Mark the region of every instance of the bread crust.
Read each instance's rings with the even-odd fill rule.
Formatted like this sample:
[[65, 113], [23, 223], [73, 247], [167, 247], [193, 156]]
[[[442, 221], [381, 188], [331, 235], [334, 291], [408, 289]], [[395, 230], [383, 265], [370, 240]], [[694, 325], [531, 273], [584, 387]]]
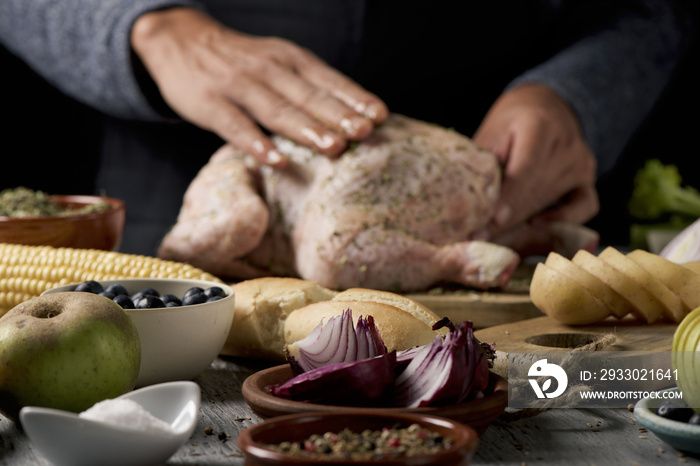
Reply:
[[372, 315], [375, 324], [388, 350], [401, 350], [430, 343], [439, 334], [430, 327], [426, 322], [395, 306], [384, 303], [368, 301], [354, 301], [332, 300], [330, 301], [314, 303], [294, 311], [289, 315], [284, 325], [284, 333], [286, 344], [292, 344], [304, 338], [321, 322], [325, 325], [329, 318], [340, 315], [347, 309], [351, 309], [354, 323], [361, 316]]
[[292, 311], [312, 303], [330, 300], [338, 293], [310, 281], [295, 278], [279, 277], [264, 277], [243, 281], [231, 286], [235, 295], [235, 310], [231, 329], [226, 342], [220, 353], [225, 356], [244, 357], [284, 361], [284, 322]]

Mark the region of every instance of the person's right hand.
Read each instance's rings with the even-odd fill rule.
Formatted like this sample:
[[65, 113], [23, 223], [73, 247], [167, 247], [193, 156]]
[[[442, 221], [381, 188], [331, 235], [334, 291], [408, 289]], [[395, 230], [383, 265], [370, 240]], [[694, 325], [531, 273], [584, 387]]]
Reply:
[[308, 51], [282, 39], [247, 36], [227, 28], [200, 11], [188, 8], [174, 8], [146, 13], [135, 22], [131, 38], [132, 47], [157, 85], [163, 98], [179, 116], [204, 129], [214, 132], [236, 147], [257, 157], [261, 162], [271, 165], [281, 165], [286, 161], [258, 124], [271, 132], [280, 134], [331, 157], [339, 156], [350, 141], [363, 139], [371, 133], [375, 125], [386, 118], [389, 110], [380, 99], [332, 68]]

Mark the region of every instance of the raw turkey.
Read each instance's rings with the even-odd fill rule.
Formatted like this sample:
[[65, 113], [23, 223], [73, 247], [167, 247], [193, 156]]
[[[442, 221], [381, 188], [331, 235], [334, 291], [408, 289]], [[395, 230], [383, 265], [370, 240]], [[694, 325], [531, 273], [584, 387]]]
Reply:
[[471, 235], [484, 227], [492, 216], [500, 188], [501, 170], [495, 155], [476, 146], [471, 139], [451, 130], [393, 113], [368, 139], [352, 146], [335, 161], [281, 137], [273, 138], [279, 150], [291, 159], [283, 169], [261, 166], [251, 157], [226, 144], [214, 154], [189, 186], [177, 222], [165, 237], [158, 252], [161, 258], [188, 262], [222, 278], [245, 279], [269, 275], [297, 276], [337, 290], [358, 287], [400, 291], [423, 290], [437, 283], [450, 282], [478, 289], [505, 287], [521, 257], [510, 245], [527, 254], [556, 246], [567, 255], [581, 247], [595, 248], [598, 236], [589, 231], [582, 235], [579, 226], [556, 225], [537, 231], [526, 225], [490, 242], [469, 240]]

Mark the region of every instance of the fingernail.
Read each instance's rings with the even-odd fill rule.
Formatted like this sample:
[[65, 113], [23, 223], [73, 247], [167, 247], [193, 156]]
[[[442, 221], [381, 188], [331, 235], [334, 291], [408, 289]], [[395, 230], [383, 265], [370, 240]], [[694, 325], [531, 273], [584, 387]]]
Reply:
[[302, 128], [302, 134], [308, 139], [317, 147], [320, 149], [328, 149], [332, 147], [336, 144], [336, 139], [328, 134], [320, 134], [310, 128]]
[[376, 122], [383, 121], [387, 116], [388, 110], [384, 104], [380, 103], [373, 103], [366, 107], [365, 116]]
[[287, 162], [288, 158], [276, 150], [269, 150], [266, 154], [266, 158], [267, 164], [272, 165], [279, 165]]
[[357, 130], [356, 126], [355, 125], [351, 119], [347, 118], [344, 118], [340, 121], [340, 125], [344, 132], [345, 133], [349, 135], [354, 135], [354, 134]]
[[361, 117], [354, 117], [352, 118], [343, 118], [340, 123], [340, 125], [343, 130], [344, 134], [351, 138], [363, 138], [367, 136], [371, 133], [373, 126], [367, 118]]

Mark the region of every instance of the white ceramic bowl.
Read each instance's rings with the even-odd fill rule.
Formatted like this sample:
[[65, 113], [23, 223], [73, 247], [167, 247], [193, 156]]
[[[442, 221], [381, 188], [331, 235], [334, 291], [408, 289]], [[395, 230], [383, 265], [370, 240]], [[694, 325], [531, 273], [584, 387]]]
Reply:
[[162, 464], [171, 456], [190, 438], [196, 427], [201, 400], [200, 388], [195, 382], [181, 381], [154, 385], [130, 392], [119, 397], [133, 400], [153, 415], [171, 425], [172, 433], [144, 431], [84, 418], [75, 413], [55, 409], [38, 407], [24, 407], [20, 412], [20, 423], [35, 448], [56, 466], [117, 466], [128, 465], [132, 466]]
[[[186, 279], [161, 279], [146, 278], [142, 279], [103, 280], [99, 281], [105, 288], [114, 283], [121, 283], [131, 295], [146, 288], [153, 288], [161, 294], [173, 294], [181, 298], [185, 291], [196, 286], [206, 289], [212, 286], [220, 286], [226, 293], [226, 297], [217, 301], [195, 305], [152, 309], [126, 309], [127, 313], [133, 320], [137, 328], [141, 342], [141, 365], [136, 387], [177, 380], [190, 380], [198, 375], [209, 366], [218, 355], [224, 344], [231, 328], [234, 312], [234, 292], [229, 286], [214, 282]], [[73, 290], [79, 284], [71, 284], [48, 290], [42, 294]]]

